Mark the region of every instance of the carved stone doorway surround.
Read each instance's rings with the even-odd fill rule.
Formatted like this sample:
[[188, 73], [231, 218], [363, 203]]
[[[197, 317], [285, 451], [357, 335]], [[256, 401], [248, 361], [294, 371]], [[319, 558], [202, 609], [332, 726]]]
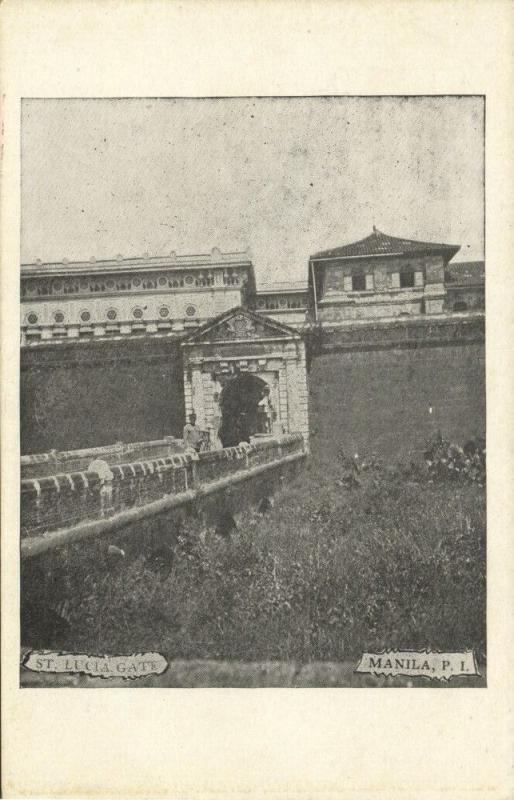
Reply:
[[182, 342], [184, 370], [184, 387], [186, 416], [194, 410], [197, 416], [197, 423], [202, 429], [211, 430], [216, 427], [219, 410], [216, 406], [216, 395], [220, 395], [225, 383], [238, 374], [248, 372], [255, 374], [270, 386], [270, 400], [275, 412], [272, 432], [276, 434], [298, 432], [302, 434], [308, 447], [308, 399], [305, 344], [297, 330], [241, 307], [226, 312], [203, 326]]

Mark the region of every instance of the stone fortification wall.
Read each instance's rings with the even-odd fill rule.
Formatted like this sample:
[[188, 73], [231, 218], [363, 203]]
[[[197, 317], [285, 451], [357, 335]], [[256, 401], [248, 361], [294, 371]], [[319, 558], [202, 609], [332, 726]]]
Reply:
[[430, 317], [400, 320], [386, 320], [341, 326], [323, 326], [315, 341], [315, 352], [322, 353], [353, 350], [376, 350], [402, 347], [407, 348], [461, 344], [482, 343], [485, 337], [485, 318], [483, 312], [460, 317], [452, 316]]
[[120, 441], [147, 441], [161, 439], [169, 434], [181, 438], [184, 421], [183, 372], [179, 340], [171, 338], [143, 338], [126, 341], [63, 343], [23, 349], [21, 353], [21, 453], [26, 454], [110, 445]]
[[439, 432], [454, 443], [463, 444], [469, 439], [485, 435], [485, 355], [483, 342], [458, 342], [436, 346], [420, 346], [376, 348], [343, 348], [324, 351], [312, 360], [310, 376], [310, 435], [311, 451], [329, 467], [336, 462], [339, 452], [362, 457], [376, 453], [388, 462], [418, 460], [429, 442]]

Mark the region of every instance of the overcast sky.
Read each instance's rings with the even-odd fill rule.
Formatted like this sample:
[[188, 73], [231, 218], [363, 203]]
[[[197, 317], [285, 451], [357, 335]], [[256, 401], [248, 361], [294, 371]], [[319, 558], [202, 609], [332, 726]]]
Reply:
[[483, 259], [483, 107], [480, 98], [462, 98], [283, 98], [225, 99], [25, 100], [22, 109], [22, 261], [103, 258], [126, 255], [209, 252], [215, 245], [223, 251], [251, 248], [258, 282], [305, 277], [309, 254], [360, 239], [369, 234], [373, 225], [391, 235], [462, 245], [456, 260]]

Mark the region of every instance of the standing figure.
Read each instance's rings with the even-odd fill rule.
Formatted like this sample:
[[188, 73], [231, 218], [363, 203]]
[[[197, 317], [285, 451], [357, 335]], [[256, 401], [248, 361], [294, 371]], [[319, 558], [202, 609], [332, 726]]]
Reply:
[[189, 416], [189, 423], [186, 423], [183, 430], [183, 438], [185, 449], [193, 449], [197, 452], [199, 452], [204, 438], [204, 433], [196, 425], [196, 415], [193, 411]]
[[222, 449], [223, 445], [220, 438], [220, 430], [222, 422], [222, 414], [219, 399], [220, 401], [220, 396], [218, 392], [214, 392], [213, 397], [213, 408], [211, 426], [211, 449], [216, 450]]
[[264, 392], [263, 396], [258, 403], [257, 413], [258, 425], [258, 429], [260, 433], [264, 433], [266, 434], [271, 433], [272, 427], [272, 413], [273, 409], [271, 404], [270, 395], [270, 387], [266, 386], [263, 391]]

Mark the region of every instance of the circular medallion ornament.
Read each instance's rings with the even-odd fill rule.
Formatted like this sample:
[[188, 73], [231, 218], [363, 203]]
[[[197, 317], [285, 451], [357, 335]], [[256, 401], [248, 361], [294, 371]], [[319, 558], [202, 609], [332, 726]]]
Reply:
[[89, 311], [85, 310], [81, 313], [80, 317], [82, 322], [86, 322], [90, 321], [91, 317], [91, 315]]
[[186, 309], [186, 315], [191, 317], [195, 315], [196, 313], [196, 309], [193, 305], [189, 305]]
[[64, 322], [64, 315], [61, 311], [57, 311], [54, 315], [54, 319], [56, 323], [60, 324]]
[[160, 316], [163, 318], [165, 318], [169, 316], [169, 308], [166, 306], [162, 306], [159, 311]]
[[193, 276], [189, 275], [185, 277], [185, 283], [189, 285], [193, 283], [193, 280], [194, 282]]
[[160, 276], [158, 280], [159, 284], [160, 285], [162, 286], [166, 284], [166, 277], [164, 276]]
[[248, 333], [251, 328], [251, 325], [247, 319], [243, 316], [236, 316], [233, 323], [236, 334], [243, 335]]
[[133, 309], [133, 314], [134, 318], [139, 319], [141, 319], [143, 316], [143, 311], [141, 308], [137, 307], [138, 308]]
[[35, 325], [38, 321], [38, 315], [33, 312], [32, 312], [28, 314], [27, 319], [28, 323], [32, 325]]
[[139, 278], [134, 278], [133, 281], [133, 285], [137, 287], [140, 286], [141, 282], [141, 279]]
[[117, 315], [117, 313], [115, 309], [109, 309], [107, 312], [107, 318], [112, 321], [116, 319]]

